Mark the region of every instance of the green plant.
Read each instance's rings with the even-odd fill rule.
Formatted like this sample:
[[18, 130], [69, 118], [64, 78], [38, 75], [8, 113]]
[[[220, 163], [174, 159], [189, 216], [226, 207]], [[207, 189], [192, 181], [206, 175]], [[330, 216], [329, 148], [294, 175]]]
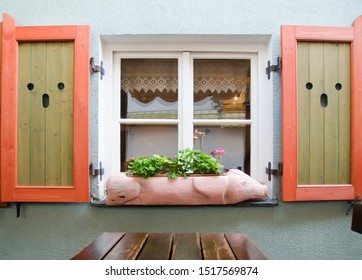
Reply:
[[132, 158], [128, 163], [127, 172], [128, 174], [141, 176], [145, 178], [159, 174], [165, 174], [170, 172], [175, 164], [170, 158], [166, 157], [156, 154], [154, 154], [153, 157], [146, 157]]
[[167, 178], [176, 178], [179, 176], [187, 176], [192, 173], [195, 174], [221, 174], [224, 166], [219, 163], [217, 159], [210, 155], [204, 153], [200, 150], [184, 149], [179, 151], [179, 153], [173, 161], [170, 157], [166, 157], [156, 154], [151, 157], [144, 157], [134, 158], [130, 161], [129, 161], [127, 173], [133, 175], [141, 176], [145, 178], [159, 174], [167, 174]]
[[193, 168], [193, 173], [196, 174], [221, 174], [224, 167], [217, 159], [208, 154], [203, 153], [199, 150], [196, 150], [192, 168]]
[[189, 174], [221, 174], [224, 167], [219, 161], [225, 152], [222, 148], [219, 148], [209, 154], [202, 153], [202, 144], [205, 136], [205, 132], [200, 132], [196, 128], [193, 139], [195, 145], [195, 141], [200, 140], [200, 149], [195, 150], [188, 148], [180, 150], [177, 156], [172, 160], [171, 158], [155, 154], [151, 157], [145, 157], [133, 158], [128, 163], [127, 170], [127, 174], [141, 176], [145, 178], [159, 174], [167, 174], [167, 178], [176, 178], [179, 176], [189, 176]]
[[201, 150], [184, 149], [179, 151], [179, 156], [177, 157], [178, 165], [178, 173], [181, 175], [186, 176], [190, 173], [197, 174], [221, 174], [224, 167], [223, 165], [219, 163], [217, 159], [208, 154], [203, 153]]

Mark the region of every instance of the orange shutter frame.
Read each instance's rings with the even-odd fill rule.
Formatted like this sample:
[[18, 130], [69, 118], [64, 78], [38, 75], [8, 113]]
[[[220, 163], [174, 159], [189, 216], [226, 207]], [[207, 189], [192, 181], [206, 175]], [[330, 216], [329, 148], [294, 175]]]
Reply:
[[[1, 201], [6, 202], [89, 202], [90, 198], [89, 173], [89, 50], [89, 26], [17, 26], [11, 15], [3, 14], [1, 41], [1, 75], [0, 79], [1, 93]], [[28, 42], [74, 42], [74, 86], [73, 90], [74, 98], [73, 104], [74, 108], [74, 136], [73, 143], [74, 147], [73, 158], [73, 184], [68, 186], [18, 186], [18, 179], [17, 139], [18, 133], [17, 129], [18, 111], [18, 59], [19, 43]]]
[[[362, 16], [359, 16], [354, 22], [352, 27], [325, 27], [303, 26], [281, 26], [281, 33], [282, 75], [282, 153], [283, 163], [282, 196], [282, 201], [306, 201], [329, 200], [352, 200], [357, 196], [362, 196], [362, 173], [360, 169], [362, 165], [362, 130], [361, 126], [362, 114]], [[333, 185], [298, 185], [298, 91], [297, 50], [297, 42], [342, 42], [351, 44], [351, 109], [351, 168], [350, 172], [351, 180], [350, 184]]]

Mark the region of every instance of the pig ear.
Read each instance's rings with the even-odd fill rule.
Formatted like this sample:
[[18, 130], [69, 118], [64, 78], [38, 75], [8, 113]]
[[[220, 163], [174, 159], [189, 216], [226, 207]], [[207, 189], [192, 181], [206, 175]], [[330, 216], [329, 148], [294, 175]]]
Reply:
[[234, 175], [239, 177], [243, 184], [243, 185], [252, 187], [261, 188], [263, 189], [267, 187], [248, 175], [242, 171], [237, 169], [230, 169], [228, 173], [230, 174], [234, 174]]
[[246, 174], [244, 172], [238, 169], [231, 169], [227, 172], [229, 173], [238, 174], [236, 175], [241, 175]]

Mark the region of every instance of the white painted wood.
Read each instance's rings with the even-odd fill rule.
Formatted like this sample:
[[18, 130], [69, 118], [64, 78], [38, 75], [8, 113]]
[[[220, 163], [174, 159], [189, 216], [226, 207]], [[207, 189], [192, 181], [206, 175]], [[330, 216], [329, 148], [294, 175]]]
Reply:
[[180, 76], [181, 82], [181, 88], [179, 91], [179, 113], [180, 123], [178, 132], [179, 142], [179, 149], [192, 148], [193, 146], [193, 128], [192, 124], [193, 116], [193, 82], [192, 61], [191, 57], [190, 52], [182, 52], [182, 60], [180, 65], [182, 76]]

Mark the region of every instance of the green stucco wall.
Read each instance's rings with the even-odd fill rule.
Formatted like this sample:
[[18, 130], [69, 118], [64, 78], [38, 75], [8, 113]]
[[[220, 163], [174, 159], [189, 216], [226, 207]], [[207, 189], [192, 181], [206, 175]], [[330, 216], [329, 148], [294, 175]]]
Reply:
[[[16, 207], [13, 203], [7, 208], [0, 208], [0, 259], [68, 259], [104, 231], [201, 231], [245, 232], [250, 235], [269, 259], [362, 259], [362, 235], [351, 231], [351, 215], [345, 215], [348, 202], [330, 202], [286, 203], [280, 202], [278, 207], [149, 207], [113, 208], [93, 206], [89, 204], [54, 204], [26, 203], [22, 205], [20, 218], [16, 218]], [[362, 0], [305, 0], [293, 1], [289, 0], [253, 1], [231, 0], [226, 1], [212, 0], [197, 1], [193, 0], [136, 0], [132, 1], [120, 0], [87, 1], [61, 0], [56, 1], [30, 0], [0, 1], [0, 14], [6, 12], [14, 18], [18, 25], [49, 25], [88, 24], [91, 28], [91, 56], [99, 57], [99, 35], [153, 34], [271, 34], [274, 59], [280, 54], [280, 25], [287, 24], [341, 26], [351, 26], [352, 22], [362, 13]], [[280, 74], [273, 74], [274, 102], [273, 106], [274, 118], [274, 162], [281, 161], [281, 139]], [[91, 157], [95, 163], [98, 158], [98, 126], [97, 122], [98, 106], [98, 75], [91, 75]], [[275, 180], [276, 195], [280, 192], [280, 182]]]

